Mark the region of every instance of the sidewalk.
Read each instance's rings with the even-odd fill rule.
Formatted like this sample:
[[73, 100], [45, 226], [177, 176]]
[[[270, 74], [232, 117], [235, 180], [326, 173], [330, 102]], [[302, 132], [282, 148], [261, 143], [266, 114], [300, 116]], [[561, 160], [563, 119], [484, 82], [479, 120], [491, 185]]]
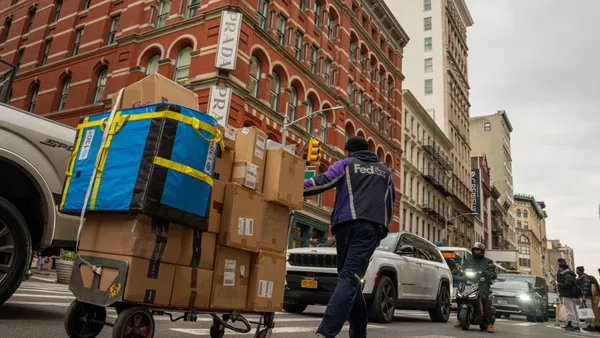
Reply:
[[36, 281], [41, 281], [51, 283], [57, 283], [57, 279], [56, 272], [55, 270], [47, 270], [39, 271], [36, 269], [30, 269], [33, 274], [29, 280]]

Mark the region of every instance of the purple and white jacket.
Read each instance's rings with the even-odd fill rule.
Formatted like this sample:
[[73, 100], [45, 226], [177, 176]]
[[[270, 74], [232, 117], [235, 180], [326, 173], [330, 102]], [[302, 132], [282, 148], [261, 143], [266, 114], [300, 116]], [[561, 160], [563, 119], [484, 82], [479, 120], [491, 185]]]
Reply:
[[382, 238], [387, 236], [393, 213], [393, 208], [396, 196], [394, 185], [390, 170], [380, 162], [376, 155], [369, 151], [360, 151], [354, 153], [349, 157], [336, 162], [330, 166], [326, 172], [304, 181], [304, 196], [316, 195], [336, 187], [336, 199], [331, 221], [332, 227], [345, 222], [355, 220], [365, 220], [382, 226]]

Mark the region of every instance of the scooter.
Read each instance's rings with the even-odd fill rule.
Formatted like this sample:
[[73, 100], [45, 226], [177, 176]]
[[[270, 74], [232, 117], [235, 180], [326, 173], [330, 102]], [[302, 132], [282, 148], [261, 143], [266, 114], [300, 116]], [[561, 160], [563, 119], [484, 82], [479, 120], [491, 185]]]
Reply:
[[[484, 313], [485, 314], [480, 292], [480, 282], [484, 280], [480, 273], [470, 269], [464, 271], [464, 278], [459, 284], [456, 294], [456, 298], [458, 310], [458, 319], [461, 324], [461, 329], [465, 331], [469, 330], [470, 325], [479, 325], [481, 330], [486, 330], [488, 325], [485, 319]], [[493, 297], [491, 292], [489, 296], [491, 302]], [[492, 311], [496, 312], [493, 308]]]

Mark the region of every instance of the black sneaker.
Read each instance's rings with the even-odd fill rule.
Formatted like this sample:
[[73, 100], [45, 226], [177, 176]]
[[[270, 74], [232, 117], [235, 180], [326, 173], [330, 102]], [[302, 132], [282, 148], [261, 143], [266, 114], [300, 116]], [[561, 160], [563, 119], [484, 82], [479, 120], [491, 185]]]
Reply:
[[565, 327], [565, 330], [570, 331], [580, 331], [580, 329], [579, 328], [575, 328], [571, 326], [567, 326], [569, 327]]
[[583, 328], [584, 331], [592, 332], [596, 332], [596, 331], [595, 327], [591, 326], [587, 326], [589, 327]]

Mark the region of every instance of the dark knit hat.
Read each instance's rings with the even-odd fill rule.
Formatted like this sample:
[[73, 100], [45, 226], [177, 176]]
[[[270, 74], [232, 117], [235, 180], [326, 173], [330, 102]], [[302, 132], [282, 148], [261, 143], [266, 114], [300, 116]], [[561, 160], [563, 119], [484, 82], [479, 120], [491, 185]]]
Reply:
[[558, 264], [562, 263], [566, 263], [566, 260], [563, 258], [558, 258], [557, 263], [560, 263]]
[[364, 151], [369, 150], [369, 146], [367, 140], [362, 137], [358, 136], [352, 136], [346, 141], [344, 150], [349, 152]]
[[580, 266], [576, 268], [576, 271], [579, 273], [584, 273], [585, 271], [584, 267], [582, 266]]

